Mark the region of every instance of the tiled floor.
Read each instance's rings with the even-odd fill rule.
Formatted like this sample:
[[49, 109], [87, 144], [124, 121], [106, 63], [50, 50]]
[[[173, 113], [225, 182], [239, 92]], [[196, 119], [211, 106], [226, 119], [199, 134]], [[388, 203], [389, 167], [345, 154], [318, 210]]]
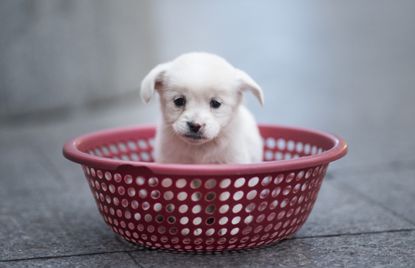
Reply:
[[[400, 1], [400, 7], [384, 1], [375, 8], [371, 1], [348, 1], [347, 5], [334, 8], [331, 4], [314, 6], [314, 17], [301, 15], [305, 21], [295, 21], [305, 27], [311, 22], [307, 35], [278, 28], [272, 33], [258, 31], [257, 34], [270, 41], [257, 53], [248, 53], [256, 41], [237, 34], [231, 36], [242, 45], [239, 50], [225, 49], [215, 51], [228, 55], [230, 60], [250, 72], [264, 88], [267, 103], [262, 110], [249, 96], [248, 105], [260, 122], [289, 124], [319, 129], [341, 134], [351, 146], [347, 157], [331, 165], [318, 197], [317, 202], [306, 224], [293, 238], [273, 246], [252, 251], [211, 255], [178, 254], [146, 250], [122, 241], [103, 223], [79, 167], [63, 158], [61, 151], [65, 140], [87, 132], [105, 128], [153, 122], [157, 119], [157, 107], [154, 102], [148, 106], [139, 105], [138, 97], [54, 116], [35, 117], [22, 121], [2, 120], [0, 131], [0, 267], [75, 267], [270, 267], [410, 267], [415, 265], [415, 71], [414, 4], [410, 1]], [[191, 50], [207, 40], [201, 39], [183, 40], [171, 38], [164, 52], [166, 57], [179, 53], [181, 49]], [[157, 11], [162, 19], [160, 23], [167, 37], [176, 9], [166, 1]], [[296, 14], [270, 9], [265, 5], [260, 10], [264, 15], [259, 22], [278, 24], [278, 21], [265, 21], [273, 12], [290, 17]], [[184, 27], [188, 27], [185, 16], [173, 21]], [[187, 1], [188, 13], [199, 3]], [[212, 36], [217, 26], [206, 25], [207, 30]], [[301, 48], [302, 41], [312, 45]], [[289, 43], [278, 43], [286, 37]], [[256, 30], [247, 27], [248, 33]], [[273, 40], [273, 33], [280, 37]]]
[[[377, 163], [360, 161], [356, 163], [356, 147], [360, 146], [369, 149], [360, 139], [350, 139], [350, 152], [347, 158], [333, 164], [319, 194], [317, 202], [309, 219], [294, 238], [271, 247], [246, 252], [221, 254], [212, 256], [184, 255], [140, 249], [120, 240], [104, 224], [98, 213], [86, 183], [78, 166], [69, 162], [61, 156], [61, 146], [65, 139], [89, 131], [109, 127], [155, 121], [156, 106], [134, 108], [135, 102], [127, 102], [121, 107], [117, 106], [85, 112], [57, 121], [28, 124], [6, 125], [0, 131], [1, 154], [0, 159], [1, 180], [0, 197], [2, 201], [0, 217], [0, 239], [2, 243], [0, 254], [0, 267], [43, 266], [93, 266], [112, 265], [148, 267], [239, 266], [243, 267], [292, 266], [299, 267], [364, 266], [381, 265], [393, 267], [406, 267], [415, 263], [415, 222], [413, 204], [415, 200], [415, 170], [414, 161], [406, 157], [398, 158], [383, 156]], [[379, 148], [373, 148], [376, 154]]]

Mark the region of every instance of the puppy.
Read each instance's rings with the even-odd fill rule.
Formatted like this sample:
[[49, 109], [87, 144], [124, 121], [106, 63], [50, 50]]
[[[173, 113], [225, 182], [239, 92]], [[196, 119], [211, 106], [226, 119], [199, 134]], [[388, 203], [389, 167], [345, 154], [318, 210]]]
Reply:
[[156, 133], [154, 153], [155, 161], [161, 163], [202, 164], [229, 164], [261, 162], [263, 153], [262, 139], [253, 116], [242, 103], [243, 91], [250, 91], [263, 106], [264, 99], [262, 90], [252, 78], [244, 72], [235, 68], [222, 58], [212, 54], [195, 52], [182, 55], [172, 61], [158, 65], [144, 78], [141, 84], [141, 97], [144, 102], [148, 103], [156, 91], [160, 96], [160, 103], [162, 114], [162, 118]]

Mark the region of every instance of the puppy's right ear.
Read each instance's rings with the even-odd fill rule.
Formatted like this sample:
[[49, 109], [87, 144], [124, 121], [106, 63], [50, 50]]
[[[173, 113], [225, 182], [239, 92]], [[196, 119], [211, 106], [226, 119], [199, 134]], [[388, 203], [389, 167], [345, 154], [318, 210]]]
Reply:
[[141, 84], [141, 99], [146, 103], [148, 103], [153, 95], [155, 90], [160, 90], [163, 85], [163, 77], [165, 72], [169, 69], [170, 65], [170, 63], [164, 63], [158, 65], [152, 69], [142, 81]]

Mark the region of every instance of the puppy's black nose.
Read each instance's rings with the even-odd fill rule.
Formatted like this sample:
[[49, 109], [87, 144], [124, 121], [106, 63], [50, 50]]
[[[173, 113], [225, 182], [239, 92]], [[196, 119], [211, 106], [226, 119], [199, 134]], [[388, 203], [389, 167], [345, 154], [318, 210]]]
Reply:
[[198, 133], [199, 129], [200, 131], [201, 125], [196, 123], [191, 122], [187, 122], [187, 124], [191, 132], [196, 133]]

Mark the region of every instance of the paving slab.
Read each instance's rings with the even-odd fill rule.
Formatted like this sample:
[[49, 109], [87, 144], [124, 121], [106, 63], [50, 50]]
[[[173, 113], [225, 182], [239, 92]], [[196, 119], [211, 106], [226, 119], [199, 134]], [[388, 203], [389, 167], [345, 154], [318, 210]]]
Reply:
[[344, 188], [348, 187], [373, 204], [377, 204], [393, 212], [400, 217], [415, 224], [415, 208], [414, 204], [415, 196], [415, 167], [409, 163], [397, 164], [386, 167], [373, 168], [372, 171], [364, 170], [353, 172], [336, 172], [334, 176], [338, 177], [338, 181]]
[[49, 258], [33, 259], [16, 261], [0, 262], [0, 268], [12, 268], [16, 267], [20, 268], [27, 267], [48, 267], [52, 268], [57, 267], [69, 267], [67, 268], [77, 267], [81, 268], [82, 267], [91, 268], [95, 267], [99, 268], [104, 267], [138, 267], [134, 260], [126, 253], [108, 253], [104, 254], [86, 255], [65, 257]]
[[130, 253], [141, 266], [146, 268], [155, 267], [159, 268], [164, 267], [174, 268], [189, 267], [252, 267], [357, 267], [411, 267], [415, 262], [415, 231], [403, 231], [399, 232], [374, 234], [351, 235], [334, 237], [293, 239], [272, 246], [250, 251], [209, 255], [181, 254], [146, 250]]
[[127, 245], [114, 238], [113, 233], [106, 227], [98, 213], [86, 183], [82, 180], [74, 180], [71, 186], [60, 182], [58, 177], [47, 169], [41, 164], [40, 156], [35, 153], [30, 147], [9, 149], [6, 154], [0, 154], [1, 185], [0, 190], [0, 198], [2, 202], [0, 209], [0, 240], [2, 244], [0, 251], [0, 260], [6, 260], [20, 258], [27, 258], [103, 252], [133, 248]]
[[304, 225], [296, 235], [297, 237], [310, 236], [336, 235], [357, 233], [374, 232], [393, 230], [410, 229], [415, 228], [415, 225], [395, 215], [386, 209], [367, 201], [356, 193], [348, 189], [342, 189], [336, 179], [327, 179], [323, 183], [317, 198], [316, 203], [308, 219]]

